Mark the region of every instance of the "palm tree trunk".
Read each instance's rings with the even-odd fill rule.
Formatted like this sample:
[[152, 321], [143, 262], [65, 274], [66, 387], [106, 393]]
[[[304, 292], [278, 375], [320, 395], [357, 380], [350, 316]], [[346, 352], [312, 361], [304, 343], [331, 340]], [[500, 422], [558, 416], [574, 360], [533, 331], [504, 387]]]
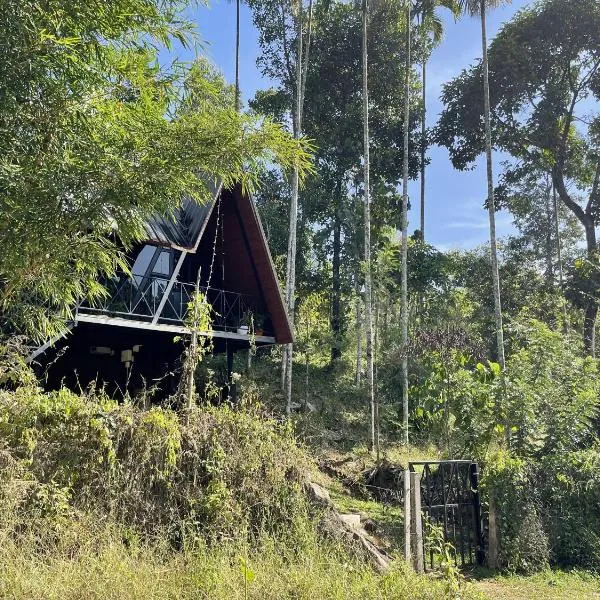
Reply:
[[486, 0], [480, 0], [480, 11], [482, 46], [482, 56], [484, 99], [484, 115], [486, 150], [487, 181], [488, 191], [488, 209], [490, 232], [490, 247], [494, 305], [498, 361], [503, 372], [505, 368], [505, 360], [503, 330], [498, 260], [497, 253], [494, 192], [491, 132], [489, 74], [487, 48], [486, 15]]
[[362, 366], [362, 315], [360, 293], [360, 284], [358, 272], [355, 276], [355, 293], [356, 297], [355, 304], [355, 319], [356, 341], [356, 362], [355, 383], [358, 388], [361, 384]]
[[[427, 63], [424, 57], [423, 59], [422, 68], [422, 112], [421, 135], [421, 171], [420, 222], [421, 239], [425, 242], [425, 203], [426, 163], [426, 145], [427, 141], [426, 130], [426, 94], [427, 72]], [[425, 31], [425, 27], [423, 24], [423, 34]]]
[[333, 366], [341, 357], [342, 353], [341, 349], [342, 345], [342, 318], [344, 311], [342, 311], [342, 292], [341, 267], [342, 233], [341, 197], [343, 184], [341, 178], [335, 189], [333, 202], [334, 206], [333, 229], [332, 270], [331, 311], [331, 321], [332, 341], [330, 359], [330, 364]]
[[[307, 73], [308, 73], [310, 43], [312, 30], [313, 0], [309, 0], [308, 17], [308, 27], [306, 48], [303, 44], [303, 19], [302, 0], [298, 0], [297, 29], [297, 40], [295, 104], [293, 108], [293, 119], [294, 135], [297, 140], [301, 137], [302, 125], [302, 116]], [[288, 242], [287, 270], [285, 298], [288, 315], [292, 328], [294, 327], [295, 287], [295, 273], [297, 238], [297, 227], [299, 184], [299, 170], [295, 166], [292, 181], [292, 200], [290, 208], [290, 230]], [[287, 344], [283, 350], [281, 384], [286, 397], [286, 414], [291, 414], [293, 344]]]
[[[290, 211], [287, 268], [286, 288], [285, 293], [286, 306], [289, 320], [293, 328], [295, 305], [295, 275], [297, 239], [297, 229], [299, 182], [299, 169], [295, 165], [292, 180], [292, 193]], [[296, 139], [300, 139], [301, 131], [302, 85], [302, 49], [303, 45], [302, 28], [302, 0], [298, 0], [297, 29], [296, 74], [295, 104], [293, 111], [293, 132]], [[291, 414], [292, 400], [292, 370], [293, 348], [292, 344], [288, 344], [284, 349], [283, 373], [284, 389], [286, 400], [286, 414]]]
[[304, 52], [304, 61], [302, 78], [301, 97], [300, 106], [301, 118], [303, 111], [307, 76], [309, 63], [309, 58], [312, 35], [313, 2], [313, 0], [309, 0], [308, 11], [307, 37]]
[[239, 112], [241, 108], [240, 93], [239, 65], [240, 59], [240, 8], [241, 0], [236, 0], [236, 44], [235, 67], [235, 108], [236, 112]]
[[377, 460], [379, 460], [379, 440], [376, 434], [376, 413], [374, 381], [373, 346], [372, 290], [371, 255], [371, 240], [370, 191], [370, 150], [369, 121], [368, 70], [367, 34], [368, 30], [368, 0], [363, 0], [362, 21], [363, 28], [362, 35], [362, 63], [363, 87], [362, 91], [363, 115], [364, 159], [364, 223], [365, 267], [365, 308], [366, 342], [367, 376], [371, 417], [371, 440], [372, 450], [376, 455]]
[[408, 239], [407, 233], [408, 229], [408, 202], [409, 152], [410, 104], [410, 81], [411, 59], [411, 16], [412, 0], [408, 0], [406, 20], [407, 30], [407, 44], [404, 109], [404, 136], [403, 159], [403, 188], [401, 218], [402, 241], [401, 246], [401, 337], [402, 351], [401, 370], [402, 392], [403, 422], [403, 439], [404, 443], [407, 447], [409, 442], [408, 417], [409, 404], [408, 399], [408, 325], [407, 279]]

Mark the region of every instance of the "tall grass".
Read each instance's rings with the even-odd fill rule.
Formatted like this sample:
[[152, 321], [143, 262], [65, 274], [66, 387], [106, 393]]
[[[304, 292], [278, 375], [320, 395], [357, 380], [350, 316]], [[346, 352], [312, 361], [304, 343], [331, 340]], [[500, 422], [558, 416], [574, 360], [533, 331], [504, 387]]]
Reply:
[[[344, 548], [322, 540], [310, 534], [296, 546], [294, 540], [266, 539], [253, 547], [231, 543], [210, 549], [202, 545], [175, 553], [160, 539], [151, 544], [132, 542], [125, 532], [113, 527], [89, 529], [82, 525], [69, 534], [72, 544], [58, 543], [53, 551], [38, 546], [32, 538], [4, 542], [0, 550], [0, 597], [18, 600], [88, 600], [101, 599], [138, 600], [191, 599], [232, 600], [249, 598], [259, 600], [297, 600], [358, 599], [363, 600], [440, 599], [452, 597], [444, 581], [435, 581], [414, 575], [400, 560], [383, 576], [366, 564], [348, 556]], [[461, 597], [476, 598], [475, 592], [469, 587]]]
[[16, 600], [161, 599], [269, 600], [302, 599], [437, 599], [457, 597], [451, 583], [414, 576], [401, 560], [386, 574], [379, 574], [339, 536], [321, 526], [322, 509], [310, 506], [302, 485], [312, 462], [296, 442], [289, 426], [267, 418], [245, 398], [241, 409], [205, 407], [196, 409], [185, 424], [174, 411], [157, 407], [147, 411], [97, 395], [81, 396], [65, 390], [45, 394], [29, 383], [12, 391], [0, 389], [0, 597]]

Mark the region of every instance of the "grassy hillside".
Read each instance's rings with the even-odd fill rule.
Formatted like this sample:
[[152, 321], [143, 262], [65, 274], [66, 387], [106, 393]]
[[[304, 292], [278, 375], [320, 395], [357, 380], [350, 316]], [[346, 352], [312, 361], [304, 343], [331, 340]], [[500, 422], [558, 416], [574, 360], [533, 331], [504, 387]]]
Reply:
[[[290, 426], [267, 417], [249, 392], [243, 397], [241, 409], [207, 407], [194, 409], [187, 426], [176, 412], [167, 408], [139, 409], [133, 403], [118, 404], [99, 394], [81, 396], [65, 390], [45, 394], [30, 383], [12, 391], [0, 391], [0, 460], [0, 597], [17, 599], [160, 598], [324, 598], [443, 598], [455, 596], [456, 582], [415, 576], [399, 558], [385, 574], [380, 574], [342, 538], [321, 528], [323, 509], [309, 504], [303, 485], [309, 474], [318, 472], [316, 463], [295, 439]], [[464, 597], [475, 597], [473, 587], [463, 589]]]

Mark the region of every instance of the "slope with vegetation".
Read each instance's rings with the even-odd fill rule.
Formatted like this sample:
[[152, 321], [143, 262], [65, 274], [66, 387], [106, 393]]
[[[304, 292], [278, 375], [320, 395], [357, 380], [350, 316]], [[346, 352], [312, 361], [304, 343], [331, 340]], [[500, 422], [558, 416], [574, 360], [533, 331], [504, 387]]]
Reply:
[[[600, 377], [595, 351], [599, 271], [596, 232], [600, 196], [598, 0], [541, 0], [516, 13], [488, 45], [483, 29], [483, 58], [444, 87], [442, 115], [434, 129], [423, 133], [424, 96], [414, 62], [426, 63], [436, 29], [435, 7], [484, 15], [498, 2], [418, 2], [413, 14], [403, 0], [369, 2], [249, 2], [260, 39], [259, 67], [273, 87], [258, 92], [244, 113], [238, 95], [204, 59], [164, 67], [159, 49], [194, 44], [185, 2], [149, 0], [72, 1], [0, 0], [0, 329], [0, 596], [16, 598], [339, 598], [564, 597], [569, 589], [579, 597], [596, 597], [600, 567]], [[102, 389], [44, 393], [23, 360], [24, 347], [63, 333], [77, 301], [102, 297], [101, 278], [124, 266], [126, 249], [139, 240], [148, 215], [172, 212], [184, 197], [207, 200], [206, 178], [253, 189], [275, 262], [287, 287], [287, 307], [297, 333], [293, 349], [253, 348], [235, 359], [243, 392], [238, 406], [212, 406], [204, 396], [203, 383], [218, 372], [221, 358], [190, 352], [188, 396], [184, 415], [167, 405], [143, 409], [145, 398], [109, 399]], [[364, 473], [386, 462], [398, 470], [413, 458], [475, 458], [482, 465], [484, 510], [493, 502], [497, 516], [500, 567], [507, 577], [478, 571], [465, 577], [447, 563], [445, 576], [418, 577], [404, 564], [401, 506], [368, 494]], [[486, 151], [490, 185], [493, 148], [509, 154], [498, 185], [481, 202], [490, 215], [492, 247], [467, 250], [443, 252], [406, 228], [407, 195], [398, 193], [400, 180], [425, 174], [428, 144], [445, 145], [456, 168], [466, 169]], [[328, 521], [333, 508], [311, 502], [306, 490], [309, 477], [326, 488], [336, 510], [361, 515], [376, 543], [394, 559], [387, 573], [377, 573], [362, 552]], [[494, 240], [493, 219], [499, 207], [512, 213], [516, 229], [504, 240]], [[547, 571], [550, 567], [582, 569], [568, 573]]]

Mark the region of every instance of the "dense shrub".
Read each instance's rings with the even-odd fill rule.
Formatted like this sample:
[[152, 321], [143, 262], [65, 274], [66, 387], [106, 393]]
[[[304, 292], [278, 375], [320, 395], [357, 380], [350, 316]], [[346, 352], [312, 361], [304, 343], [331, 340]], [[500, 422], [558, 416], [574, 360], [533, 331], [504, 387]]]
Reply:
[[561, 454], [552, 454], [538, 461], [528, 461], [500, 453], [488, 461], [484, 470], [484, 485], [485, 495], [495, 506], [498, 531], [499, 555], [499, 567], [513, 571], [530, 572], [541, 570], [550, 562], [554, 565], [564, 567], [580, 567], [600, 571], [600, 448], [596, 448]]
[[486, 463], [484, 471], [483, 489], [488, 502], [493, 504], [496, 516], [498, 544], [498, 567], [509, 571], [529, 573], [542, 570], [548, 567], [550, 556], [550, 547], [541, 516], [543, 509], [534, 483], [535, 475], [534, 469], [521, 459], [511, 457], [504, 453], [499, 453]]
[[545, 524], [549, 535], [554, 561], [561, 566], [577, 566], [600, 571], [600, 446], [593, 448], [571, 453], [552, 455], [541, 461], [539, 472], [540, 487], [545, 510]]
[[[444, 579], [417, 576], [404, 561], [398, 561], [384, 574], [379, 574], [369, 565], [348, 554], [345, 548], [330, 541], [324, 541], [309, 530], [305, 530], [302, 552], [297, 549], [298, 538], [283, 540], [264, 539], [261, 545], [226, 543], [211, 548], [197, 547], [192, 551], [174, 552], [161, 541], [139, 542], [117, 527], [100, 526], [87, 522], [71, 522], [71, 530], [65, 530], [62, 542], [54, 546], [53, 551], [41, 556], [38, 546], [30, 540], [9, 541], [0, 545], [0, 597], [16, 600], [103, 600], [108, 598], [123, 600], [196, 600], [201, 599], [222, 600], [446, 600], [460, 598], [464, 600], [482, 598], [469, 583], [461, 590], [460, 595], [452, 593]], [[79, 545], [67, 545], [63, 540], [76, 538]]]
[[247, 405], [238, 411], [226, 407], [195, 409], [188, 425], [183, 425], [173, 411], [156, 407], [144, 412], [130, 404], [118, 404], [100, 396], [85, 397], [66, 391], [44, 393], [30, 386], [0, 393], [0, 597], [54, 599], [120, 598], [309, 599], [313, 598], [410, 599], [478, 598], [469, 585], [456, 588], [450, 579], [417, 577], [403, 561], [396, 561], [384, 575], [378, 573], [338, 535], [323, 536], [306, 502], [302, 484], [309, 463], [287, 427], [265, 418]]
[[514, 348], [508, 360], [505, 375], [504, 404], [506, 408], [504, 417], [511, 429], [511, 451], [519, 456], [539, 459], [555, 453], [563, 453], [578, 449], [592, 443], [596, 435], [594, 422], [598, 412], [600, 396], [600, 381], [597, 362], [589, 356], [582, 356], [579, 339], [552, 330], [545, 324], [537, 320], [522, 319], [510, 328]]
[[[119, 404], [101, 396], [84, 397], [63, 389], [57, 392], [43, 393], [31, 386], [24, 386], [14, 391], [0, 391], [0, 441], [3, 445], [1, 459], [19, 472], [18, 478], [5, 476], [0, 493], [18, 503], [24, 520], [36, 517], [57, 519], [70, 511], [91, 511], [146, 533], [166, 532], [172, 540], [183, 543], [200, 531], [205, 539], [223, 539], [293, 529], [295, 519], [306, 511], [302, 482], [308, 467], [307, 459], [297, 445], [288, 427], [261, 417], [251, 408], [237, 411], [226, 407], [196, 409], [191, 416], [189, 425], [182, 424], [175, 412], [157, 406], [145, 412], [128, 403]], [[22, 482], [20, 495], [7, 491], [17, 480]]]
[[510, 450], [519, 457], [538, 459], [549, 454], [573, 451], [592, 443], [596, 436], [596, 423], [600, 404], [600, 380], [597, 361], [583, 355], [580, 342], [576, 337], [552, 330], [547, 324], [524, 315], [514, 321], [508, 330], [510, 345], [505, 371], [501, 374], [500, 364], [477, 359], [477, 348], [470, 348], [469, 338], [464, 332], [454, 331], [420, 333], [420, 341], [428, 347], [412, 357], [410, 399], [415, 404], [411, 418], [417, 438], [424, 442], [434, 442], [451, 458], [483, 458], [491, 445], [510, 437]]

